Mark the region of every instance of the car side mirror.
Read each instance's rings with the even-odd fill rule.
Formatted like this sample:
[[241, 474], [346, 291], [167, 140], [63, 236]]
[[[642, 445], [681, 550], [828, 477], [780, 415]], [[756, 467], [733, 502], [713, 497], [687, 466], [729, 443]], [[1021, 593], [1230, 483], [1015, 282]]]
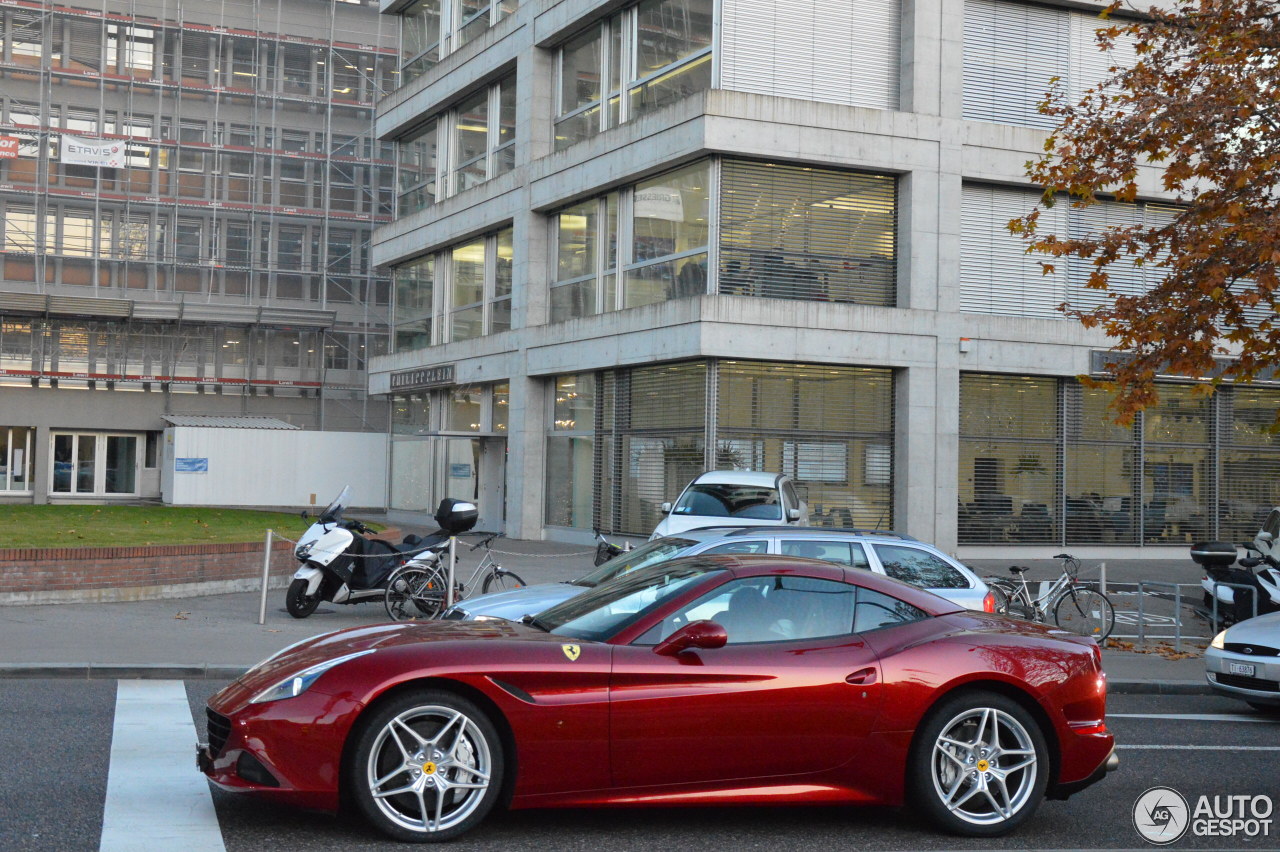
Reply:
[[686, 650], [693, 649], [716, 649], [725, 646], [728, 638], [726, 629], [716, 622], [709, 620], [700, 620], [684, 625], [654, 647], [655, 654], [667, 656], [675, 656]]
[[1264, 531], [1257, 533], [1256, 539], [1263, 542], [1269, 543], [1275, 539], [1272, 533]]
[[672, 507], [671, 502], [664, 502], [659, 506], [661, 513], [665, 515], [670, 514]]
[[797, 521], [801, 519], [802, 513], [799, 508], [792, 508], [787, 511], [788, 520], [793, 521]]

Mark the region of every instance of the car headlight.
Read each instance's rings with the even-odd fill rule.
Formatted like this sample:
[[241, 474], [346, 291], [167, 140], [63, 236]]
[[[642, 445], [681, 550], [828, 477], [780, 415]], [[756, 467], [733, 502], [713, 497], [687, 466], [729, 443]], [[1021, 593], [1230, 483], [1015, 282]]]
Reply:
[[1211, 647], [1221, 650], [1225, 649], [1225, 638], [1228, 630], [1223, 630], [1214, 637], [1211, 642]]
[[372, 653], [377, 649], [368, 649], [322, 662], [279, 682], [258, 694], [249, 702], [256, 704], [296, 697], [307, 690], [323, 673], [350, 660]]

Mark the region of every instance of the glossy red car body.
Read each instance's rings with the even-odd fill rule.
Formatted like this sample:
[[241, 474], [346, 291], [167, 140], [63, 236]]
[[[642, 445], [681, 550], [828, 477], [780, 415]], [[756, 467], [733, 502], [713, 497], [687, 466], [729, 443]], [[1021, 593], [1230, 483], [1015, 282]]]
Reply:
[[[952, 691], [977, 685], [1015, 698], [1039, 721], [1052, 755], [1048, 795], [1060, 798], [1100, 778], [1114, 742], [1105, 725], [1105, 680], [1095, 642], [994, 615], [961, 610], [939, 597], [884, 577], [811, 560], [725, 556], [705, 558], [722, 568], [606, 642], [580, 641], [509, 622], [431, 622], [354, 628], [310, 639], [247, 673], [210, 699], [209, 709], [229, 722], [229, 731], [202, 761], [207, 775], [221, 787], [313, 807], [336, 809], [348, 736], [369, 706], [405, 687], [443, 685], [472, 699], [495, 720], [508, 755], [507, 800], [511, 808], [630, 804], [903, 803], [907, 759], [914, 731], [930, 708]], [[932, 616], [912, 623], [825, 639], [737, 645], [665, 656], [631, 642], [672, 608], [688, 602], [729, 578], [775, 573], [841, 580], [896, 596]], [[370, 648], [378, 650], [330, 669], [297, 698], [250, 704], [261, 691], [323, 660]], [[239, 766], [246, 751], [271, 774], [275, 787], [243, 778]]]

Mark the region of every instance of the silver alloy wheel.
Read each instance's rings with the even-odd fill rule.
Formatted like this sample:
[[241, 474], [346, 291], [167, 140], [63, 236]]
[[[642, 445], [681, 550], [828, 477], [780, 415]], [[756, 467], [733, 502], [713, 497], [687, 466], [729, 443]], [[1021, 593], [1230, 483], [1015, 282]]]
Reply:
[[1029, 732], [1018, 720], [1005, 711], [990, 707], [978, 707], [964, 710], [944, 725], [932, 749], [930, 764], [933, 787], [942, 805], [955, 817], [975, 825], [996, 825], [1010, 819], [1027, 804], [1035, 788], [1039, 769], [1035, 747]]
[[378, 810], [395, 824], [410, 831], [429, 834], [448, 829], [462, 822], [480, 806], [490, 785], [493, 764], [490, 744], [474, 721], [456, 709], [440, 705], [424, 705], [409, 709], [392, 718], [379, 732], [369, 753], [364, 778]]

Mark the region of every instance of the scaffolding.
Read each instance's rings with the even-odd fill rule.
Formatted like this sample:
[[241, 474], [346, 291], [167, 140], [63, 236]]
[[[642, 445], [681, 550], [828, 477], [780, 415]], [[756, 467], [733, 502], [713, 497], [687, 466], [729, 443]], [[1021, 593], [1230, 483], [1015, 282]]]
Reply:
[[[85, 382], [187, 384], [251, 396], [264, 388], [316, 398], [319, 419], [381, 429], [386, 422], [363, 394], [367, 357], [386, 351], [390, 285], [369, 263], [370, 232], [394, 213], [394, 151], [373, 136], [374, 105], [396, 80], [395, 20], [380, 15], [374, 0], [101, 0], [71, 7], [44, 0], [12, 0], [0, 8], [0, 135], [19, 139], [19, 157], [0, 161], [0, 314], [7, 343], [0, 343], [0, 382]], [[77, 165], [61, 155], [67, 140], [118, 142], [118, 166]], [[327, 403], [346, 410], [326, 414]]]

